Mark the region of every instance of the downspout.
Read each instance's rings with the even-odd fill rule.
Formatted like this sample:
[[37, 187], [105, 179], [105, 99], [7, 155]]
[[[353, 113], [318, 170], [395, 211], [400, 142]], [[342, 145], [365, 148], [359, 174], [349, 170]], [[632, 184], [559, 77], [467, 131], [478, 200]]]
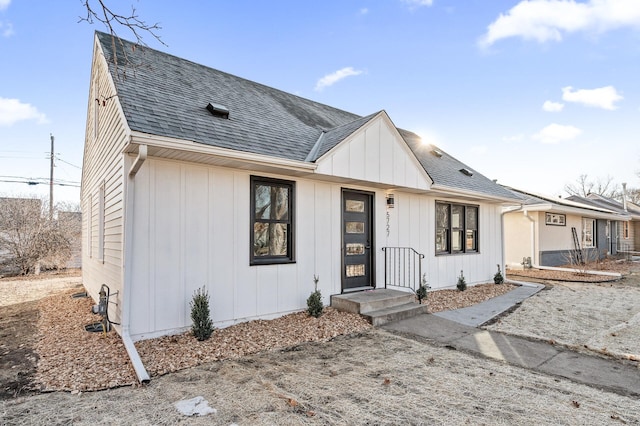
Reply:
[[146, 384], [150, 382], [150, 377], [144, 366], [140, 357], [130, 336], [131, 284], [130, 257], [132, 252], [131, 241], [131, 237], [133, 229], [133, 199], [135, 188], [135, 176], [147, 158], [147, 145], [140, 145], [137, 156], [129, 171], [127, 178], [128, 183], [125, 187], [125, 204], [124, 263], [124, 275], [123, 302], [121, 336], [123, 343], [128, 354], [138, 379], [141, 384]]
[[530, 227], [531, 249], [531, 266], [534, 267], [538, 268], [539, 266], [537, 264], [535, 254], [535, 220], [530, 216], [529, 215], [527, 210], [523, 210], [523, 213], [526, 218], [530, 221]]

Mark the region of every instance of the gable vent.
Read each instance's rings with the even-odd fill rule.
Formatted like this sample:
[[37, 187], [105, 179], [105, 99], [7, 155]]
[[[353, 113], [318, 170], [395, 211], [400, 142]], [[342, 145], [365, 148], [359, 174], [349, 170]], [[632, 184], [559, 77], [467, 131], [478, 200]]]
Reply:
[[444, 155], [443, 154], [440, 150], [436, 149], [433, 149], [431, 152], [433, 155], [439, 158], [440, 158]]
[[465, 168], [461, 168], [463, 169], [458, 170], [462, 173], [467, 176], [472, 176], [473, 174], [474, 173], [469, 170]]
[[209, 103], [206, 108], [213, 115], [217, 117], [228, 119], [229, 119], [229, 112], [228, 108], [222, 105], [213, 103]]

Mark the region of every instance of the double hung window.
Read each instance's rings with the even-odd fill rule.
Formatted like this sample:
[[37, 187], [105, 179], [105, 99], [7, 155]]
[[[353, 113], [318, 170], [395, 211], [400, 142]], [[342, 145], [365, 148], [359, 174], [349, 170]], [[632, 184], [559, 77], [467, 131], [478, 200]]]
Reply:
[[478, 224], [478, 218], [479, 206], [440, 202], [436, 202], [436, 254], [469, 253], [477, 252], [479, 247]]
[[295, 182], [251, 176], [251, 264], [289, 263], [294, 261], [294, 202], [293, 204]]

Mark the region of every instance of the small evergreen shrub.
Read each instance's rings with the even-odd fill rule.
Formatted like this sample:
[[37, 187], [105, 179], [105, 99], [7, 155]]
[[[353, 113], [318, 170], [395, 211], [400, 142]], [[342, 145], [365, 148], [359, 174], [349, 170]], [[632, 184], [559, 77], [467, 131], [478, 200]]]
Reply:
[[497, 266], [498, 270], [496, 274], [494, 276], [494, 283], [497, 284], [503, 284], [504, 282], [504, 278], [501, 272], [500, 265], [498, 264]]
[[209, 296], [205, 288], [203, 287], [196, 290], [190, 303], [192, 324], [192, 334], [200, 341], [207, 340], [213, 332], [214, 327], [210, 317]]
[[425, 300], [427, 297], [427, 291], [429, 287], [427, 284], [426, 275], [427, 274], [423, 274], [420, 287], [416, 290], [416, 295], [418, 299], [419, 304], [422, 304], [422, 300]]
[[308, 305], [307, 313], [311, 316], [317, 318], [322, 315], [323, 309], [322, 296], [320, 291], [316, 288], [319, 280], [318, 276], [314, 275], [314, 285], [315, 289], [307, 299], [307, 307]]
[[460, 291], [465, 291], [467, 287], [466, 281], [463, 274], [463, 272], [461, 269], [461, 274], [458, 278], [457, 285], [457, 289]]

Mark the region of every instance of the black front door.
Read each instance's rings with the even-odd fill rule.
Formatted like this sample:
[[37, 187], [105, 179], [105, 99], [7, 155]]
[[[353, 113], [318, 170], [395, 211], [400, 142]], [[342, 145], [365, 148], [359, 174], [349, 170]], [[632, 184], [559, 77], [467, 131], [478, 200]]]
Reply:
[[373, 195], [369, 193], [343, 190], [342, 197], [342, 252], [343, 256], [342, 287], [342, 292], [360, 288], [374, 287], [372, 270], [373, 264], [372, 256], [373, 250], [373, 235], [372, 230], [373, 222], [372, 207]]

